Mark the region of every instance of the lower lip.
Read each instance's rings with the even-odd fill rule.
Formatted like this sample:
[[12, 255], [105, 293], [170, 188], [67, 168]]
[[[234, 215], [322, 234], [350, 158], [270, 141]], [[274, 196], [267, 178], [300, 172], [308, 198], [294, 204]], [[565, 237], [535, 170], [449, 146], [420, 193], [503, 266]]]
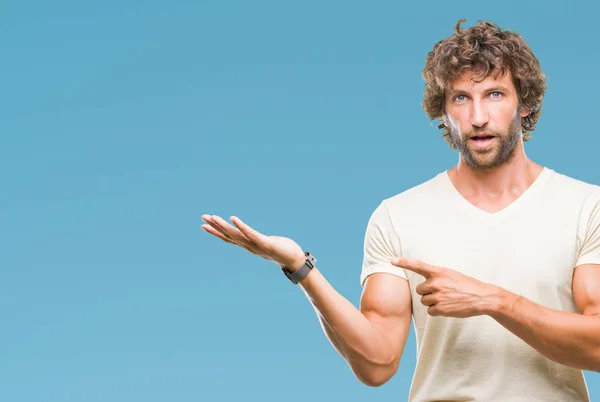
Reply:
[[482, 140], [477, 140], [471, 139], [471, 142], [478, 148], [486, 148], [492, 144], [494, 142], [495, 138], [496, 137], [493, 137], [488, 139]]

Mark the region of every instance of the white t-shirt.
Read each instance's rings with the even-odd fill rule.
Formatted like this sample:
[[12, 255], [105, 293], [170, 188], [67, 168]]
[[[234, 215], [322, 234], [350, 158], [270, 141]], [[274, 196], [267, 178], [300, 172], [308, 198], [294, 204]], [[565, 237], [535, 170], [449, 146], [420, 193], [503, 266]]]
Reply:
[[572, 293], [572, 280], [574, 268], [582, 264], [600, 264], [600, 186], [589, 184], [545, 168], [536, 180], [516, 201], [498, 213], [488, 213], [468, 202], [456, 189], [445, 171], [419, 185], [385, 200], [373, 212], [366, 230], [362, 271], [360, 276], [361, 286], [370, 274], [384, 272], [408, 279], [412, 293], [413, 319], [417, 342], [417, 361], [409, 397], [410, 401], [528, 401], [589, 401], [588, 391], [582, 371], [550, 361], [487, 315], [467, 318], [430, 317], [414, 289], [425, 280], [421, 275], [390, 265], [391, 258], [401, 256], [456, 270], [485, 282], [499, 286], [549, 308], [570, 312], [577, 312]]

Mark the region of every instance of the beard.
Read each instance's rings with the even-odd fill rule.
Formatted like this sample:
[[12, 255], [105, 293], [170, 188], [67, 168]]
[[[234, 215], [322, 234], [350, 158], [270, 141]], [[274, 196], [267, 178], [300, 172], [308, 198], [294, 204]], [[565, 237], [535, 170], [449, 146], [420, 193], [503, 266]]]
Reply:
[[[452, 125], [449, 126], [449, 130], [450, 136], [463, 161], [476, 170], [487, 170], [503, 166], [511, 160], [519, 143], [522, 136], [521, 123], [521, 116], [517, 112], [507, 130], [503, 132], [488, 129], [475, 131], [471, 130], [462, 134], [459, 128]], [[475, 135], [479, 131], [484, 131], [495, 136], [494, 144], [489, 149], [479, 149], [472, 147], [470, 138]]]

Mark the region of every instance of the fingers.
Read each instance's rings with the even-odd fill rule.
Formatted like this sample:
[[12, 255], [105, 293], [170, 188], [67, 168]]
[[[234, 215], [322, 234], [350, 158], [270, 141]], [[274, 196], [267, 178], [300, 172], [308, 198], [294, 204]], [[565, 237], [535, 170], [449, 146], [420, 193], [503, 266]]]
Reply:
[[253, 229], [236, 216], [231, 216], [231, 220], [236, 226], [248, 239], [252, 241], [256, 244], [260, 244], [264, 243], [264, 235], [260, 234], [260, 233]]
[[391, 262], [393, 265], [409, 270], [418, 274], [426, 278], [428, 278], [435, 274], [439, 271], [439, 268], [433, 266], [425, 263], [419, 260], [414, 259], [400, 258], [394, 258]]
[[244, 234], [223, 219], [216, 215], [210, 216], [204, 216], [202, 218], [216, 230], [231, 241], [237, 244], [243, 244], [247, 245], [250, 241]]
[[210, 234], [214, 235], [215, 236], [228, 243], [235, 244], [229, 238], [222, 234], [222, 233], [211, 226], [207, 224], [201, 226], [201, 228]]
[[203, 215], [202, 218], [208, 225], [202, 225], [202, 229], [226, 242], [239, 246], [250, 252], [266, 259], [270, 259], [268, 252], [269, 248], [265, 241], [265, 236], [259, 233], [244, 223], [237, 217], [231, 217], [232, 222], [236, 223], [237, 228], [231, 225], [223, 219], [215, 215]]
[[429, 306], [427, 310], [428, 315], [434, 317], [441, 316], [443, 315], [439, 309], [436, 304]]
[[427, 294], [421, 298], [421, 303], [425, 306], [431, 306], [435, 304], [437, 302], [436, 297], [434, 294]]
[[[229, 237], [225, 231], [219, 227], [219, 224], [214, 220], [213, 216], [209, 215], [202, 215], [202, 220], [205, 222], [212, 228], [223, 236], [229, 239]], [[221, 236], [217, 236], [217, 237], [222, 238]], [[208, 225], [203, 225], [206, 226]], [[214, 232], [209, 232], [212, 233]]]
[[415, 292], [420, 295], [424, 295], [432, 293], [434, 289], [430, 281], [426, 281], [421, 283], [415, 287]]

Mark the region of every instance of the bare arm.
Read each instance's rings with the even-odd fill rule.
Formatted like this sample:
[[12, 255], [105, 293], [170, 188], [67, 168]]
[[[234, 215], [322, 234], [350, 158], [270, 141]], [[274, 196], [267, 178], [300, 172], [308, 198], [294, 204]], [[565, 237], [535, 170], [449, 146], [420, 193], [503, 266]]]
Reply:
[[574, 313], [550, 309], [495, 285], [485, 283], [449, 268], [433, 266], [417, 260], [400, 259], [392, 263], [426, 277], [425, 281], [417, 286], [415, 292], [422, 296], [421, 303], [428, 307], [428, 315], [463, 318], [486, 314], [490, 316], [547, 358], [563, 365], [585, 370], [600, 371], [600, 265], [592, 264], [582, 265], [576, 268], [573, 277], [573, 292], [575, 303], [580, 312]]
[[580, 313], [571, 313], [553, 310], [540, 305], [504, 290], [500, 291], [499, 301], [489, 314], [499, 323], [518, 336], [543, 355], [552, 360], [565, 365], [579, 369], [600, 372], [600, 265], [589, 264], [576, 267], [573, 279], [573, 292], [575, 301]]
[[315, 267], [309, 275], [299, 283], [315, 310], [326, 334], [332, 344], [349, 365], [354, 373], [360, 381], [370, 386], [378, 386], [389, 380], [397, 371], [410, 328], [411, 310], [411, 298], [408, 283], [405, 279], [389, 274], [372, 274], [366, 281], [361, 299], [360, 311], [332, 287]]
[[[411, 296], [408, 283], [405, 279], [389, 274], [377, 273], [370, 276], [364, 285], [360, 310], [338, 293], [315, 267], [299, 284], [316, 311], [325, 332], [332, 344], [347, 362], [359, 380], [370, 386], [378, 386], [390, 379], [397, 370], [410, 327], [411, 309]], [[252, 253], [289, 269], [297, 269], [304, 264], [305, 256], [299, 245], [287, 238], [275, 236], [266, 236], [254, 230], [237, 218], [231, 218], [236, 228], [217, 216], [204, 215], [202, 219], [207, 223], [202, 229], [226, 242], [239, 246]]]

